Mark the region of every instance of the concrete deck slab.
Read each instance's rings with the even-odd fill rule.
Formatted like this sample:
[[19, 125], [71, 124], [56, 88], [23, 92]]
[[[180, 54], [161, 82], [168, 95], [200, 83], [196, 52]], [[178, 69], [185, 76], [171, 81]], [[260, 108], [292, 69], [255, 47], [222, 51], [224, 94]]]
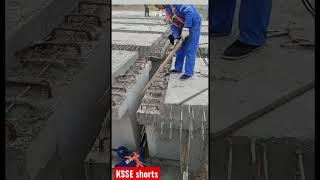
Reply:
[[[139, 61], [144, 63], [144, 64], [140, 74], [124, 76], [123, 78], [131, 79], [130, 82], [133, 78], [135, 80], [129, 84], [123, 84], [125, 79], [118, 79], [113, 85], [113, 95], [112, 118], [112, 147], [116, 148], [120, 146], [125, 146], [131, 149], [135, 149], [138, 147], [140, 140], [140, 135], [141, 127], [136, 120], [136, 112], [140, 104], [143, 94], [140, 93], [147, 83], [149, 79], [149, 74], [151, 67], [151, 61], [147, 62], [142, 60]], [[122, 86], [126, 89], [125, 92], [117, 92], [119, 86]], [[121, 101], [115, 98], [115, 95], [122, 97]], [[137, 62], [140, 68], [142, 64]]]
[[206, 25], [202, 25], [201, 29], [201, 33], [206, 34], [209, 32], [208, 26]]
[[112, 51], [112, 81], [114, 81], [114, 79], [120, 75], [125, 73], [134, 63], [138, 58], [138, 52], [131, 51], [113, 50]]
[[[164, 116], [165, 118], [170, 119], [170, 115], [172, 116], [172, 120], [177, 121], [181, 121], [181, 110], [183, 114], [182, 119], [188, 119], [188, 109], [189, 105], [194, 112], [195, 127], [200, 127], [198, 122], [202, 122], [203, 118], [203, 112], [207, 118], [208, 108], [208, 90], [206, 90], [200, 94], [182, 104], [179, 104], [186, 99], [200, 92], [208, 87], [208, 68], [201, 58], [197, 58], [195, 66], [194, 75], [189, 79], [185, 81], [182, 81], [179, 79], [182, 74], [171, 74], [169, 80], [168, 86], [165, 97], [164, 103], [164, 107], [166, 112]], [[175, 58], [173, 58], [172, 69], [174, 68]], [[186, 123], [186, 127], [189, 127]], [[172, 112], [170, 111], [172, 107]]]
[[124, 30], [127, 31], [138, 31], [147, 32], [147, 31], [151, 32], [160, 33], [164, 33], [168, 31], [170, 31], [170, 27], [166, 26], [156, 25], [152, 25], [134, 24], [123, 24], [113, 23], [112, 26], [112, 31]]
[[115, 50], [121, 50], [138, 51], [140, 57], [150, 56], [150, 55], [154, 54], [159, 44], [162, 40], [164, 35], [162, 34], [141, 33], [137, 33], [119, 32], [112, 32], [112, 49]]
[[43, 38], [59, 23], [63, 20], [64, 14], [70, 11], [79, 0], [72, 0], [68, 1], [60, 0], [40, 0], [42, 1], [34, 0], [25, 1], [5, 0], [5, 11], [6, 17], [5, 17], [6, 51], [5, 56], [6, 54], [5, 63], [6, 67], [10, 67], [14, 66], [16, 61], [15, 52], [28, 45], [30, 42], [39, 40]]
[[[142, 96], [140, 92], [146, 84], [146, 83], [149, 79], [149, 74], [151, 67], [151, 62], [150, 62], [141, 70], [141, 74], [135, 75], [135, 81], [130, 84], [129, 84], [125, 87], [126, 91], [121, 93], [120, 94], [119, 89], [113, 89], [113, 93], [112, 99], [114, 103], [112, 107], [112, 120], [114, 121], [121, 120], [124, 115], [124, 114], [129, 113], [130, 115], [135, 117], [135, 113], [140, 103]], [[121, 86], [122, 83], [120, 82], [115, 81], [112, 86], [116, 87]]]
[[[144, 11], [138, 11], [122, 10], [112, 10], [112, 17], [121, 18], [144, 18], [148, 19], [153, 18], [158, 18], [156, 17], [145, 17], [144, 15]], [[149, 11], [150, 15], [153, 13], [157, 12], [159, 11], [150, 11], [152, 10]]]
[[203, 48], [204, 49], [208, 48], [209, 44], [209, 36], [207, 35], [201, 35], [199, 41], [199, 48]]
[[129, 24], [142, 24], [157, 25], [161, 25], [165, 23], [159, 19], [160, 20], [152, 19], [127, 19], [123, 18], [119, 19], [113, 18], [112, 21], [112, 23], [119, 23], [124, 24], [122, 23]]
[[[213, 70], [210, 74], [212, 82], [210, 84], [213, 96], [210, 96], [211, 100], [211, 115], [210, 131], [217, 132], [227, 127], [241, 118], [245, 117], [270, 103], [291, 91], [312, 81], [315, 77], [315, 51], [313, 48], [293, 47], [283, 47], [279, 46], [285, 41], [289, 41], [289, 37], [285, 36], [274, 38], [269, 38], [266, 45], [262, 50], [247, 58], [237, 62], [231, 62], [221, 59], [221, 55], [226, 47], [230, 45], [238, 36], [237, 22], [238, 18], [235, 18], [234, 28], [231, 35], [227, 37], [210, 38], [210, 54], [215, 63]], [[255, 122], [240, 130], [236, 135], [248, 135], [262, 137], [290, 137], [313, 138], [314, 134], [315, 109], [314, 102], [314, 92], [310, 91], [277, 109], [258, 119]], [[309, 13], [305, 9], [300, 1], [296, 0], [290, 1], [280, 0], [274, 2], [273, 8], [270, 21], [270, 29], [278, 30], [282, 30], [290, 25], [291, 38], [300, 38], [314, 40], [315, 33], [314, 28], [315, 21]]]
[[202, 25], [208, 26], [208, 21], [202, 21]]
[[155, 43], [159, 41], [162, 36], [159, 34], [148, 34], [132, 33], [114, 32], [112, 34], [112, 44], [134, 46], [151, 46]]

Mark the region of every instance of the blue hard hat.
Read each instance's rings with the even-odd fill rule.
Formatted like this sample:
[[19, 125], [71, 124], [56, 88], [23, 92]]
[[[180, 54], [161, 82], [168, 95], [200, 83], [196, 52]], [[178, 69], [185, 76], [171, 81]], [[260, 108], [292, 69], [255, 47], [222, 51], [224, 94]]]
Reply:
[[117, 148], [116, 152], [118, 156], [118, 157], [122, 158], [127, 154], [128, 150], [126, 147], [122, 146], [121, 146]]

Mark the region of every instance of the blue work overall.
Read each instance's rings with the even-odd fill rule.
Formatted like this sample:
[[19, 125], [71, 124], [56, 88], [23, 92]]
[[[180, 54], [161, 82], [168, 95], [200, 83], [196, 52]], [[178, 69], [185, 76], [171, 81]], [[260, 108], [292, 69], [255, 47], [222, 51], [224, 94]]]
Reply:
[[[243, 43], [258, 46], [264, 45], [266, 41], [267, 33], [267, 28], [269, 23], [272, 5], [272, 0], [242, 0], [241, 3], [239, 17], [239, 30], [240, 32], [239, 41]], [[209, 5], [210, 10], [209, 14], [210, 18], [210, 24], [209, 28], [210, 32], [213, 32], [229, 34], [231, 32], [236, 4], [236, 0], [212, 0]]]
[[[119, 163], [114, 166], [116, 167], [142, 167], [146, 166], [143, 164], [145, 164], [144, 159], [141, 152], [140, 151], [138, 152], [131, 152], [129, 156], [124, 156]], [[137, 160], [134, 160], [134, 156], [137, 156]]]
[[[182, 28], [189, 28], [190, 33], [183, 43], [181, 47], [177, 52], [176, 55], [175, 70], [180, 73], [181, 73], [183, 69], [183, 65], [185, 64], [185, 75], [192, 76], [193, 74], [195, 63], [197, 50], [199, 45], [199, 41], [201, 29], [201, 16], [193, 5], [166, 5], [167, 15], [169, 19], [173, 20], [173, 23], [169, 23], [173, 33], [174, 39], [180, 39], [181, 31], [182, 33]], [[177, 17], [179, 18], [172, 18]]]

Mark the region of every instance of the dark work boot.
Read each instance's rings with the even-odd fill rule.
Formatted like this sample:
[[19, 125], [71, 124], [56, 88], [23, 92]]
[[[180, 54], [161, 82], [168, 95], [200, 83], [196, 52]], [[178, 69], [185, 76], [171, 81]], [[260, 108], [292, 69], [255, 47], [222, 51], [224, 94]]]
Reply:
[[175, 74], [179, 73], [177, 70], [173, 69], [171, 71], [170, 69], [170, 74]]
[[181, 76], [180, 79], [181, 80], [185, 80], [191, 77], [192, 76], [189, 76], [185, 74]]
[[222, 56], [223, 59], [231, 60], [235, 60], [244, 58], [250, 55], [258, 50], [259, 50], [263, 47], [261, 46], [256, 46], [243, 43], [238, 40], [235, 41], [235, 42], [228, 47], [227, 47]]

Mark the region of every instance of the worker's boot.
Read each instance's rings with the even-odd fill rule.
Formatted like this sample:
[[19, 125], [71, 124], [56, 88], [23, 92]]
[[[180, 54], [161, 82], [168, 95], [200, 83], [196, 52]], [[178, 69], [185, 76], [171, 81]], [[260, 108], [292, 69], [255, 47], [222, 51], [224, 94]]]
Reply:
[[244, 58], [252, 54], [258, 50], [259, 50], [263, 47], [261, 46], [256, 46], [243, 43], [238, 40], [235, 41], [235, 42], [228, 47], [227, 47], [222, 56], [223, 59], [231, 60], [235, 60]]
[[191, 77], [192, 76], [189, 76], [185, 74], [180, 77], [181, 80], [185, 80]]
[[170, 69], [170, 74], [177, 74], [181, 72], [176, 71], [178, 70], [173, 69], [171, 71]]

